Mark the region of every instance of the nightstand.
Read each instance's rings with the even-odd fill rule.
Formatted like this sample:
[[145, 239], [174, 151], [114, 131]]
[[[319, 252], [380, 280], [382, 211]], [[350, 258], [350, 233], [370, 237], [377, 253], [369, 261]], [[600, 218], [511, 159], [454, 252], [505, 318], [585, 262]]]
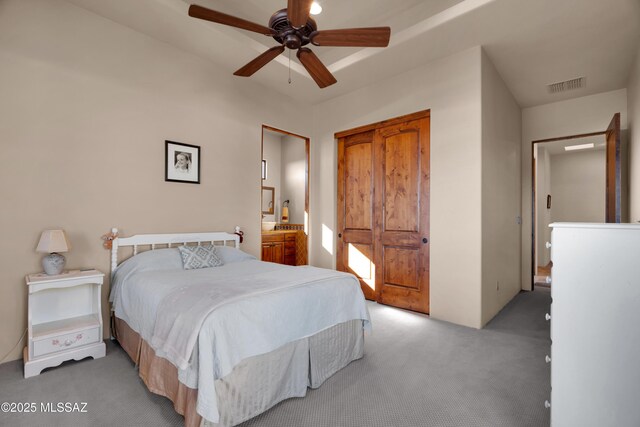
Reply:
[[106, 355], [106, 347], [103, 341], [103, 328], [101, 308], [101, 287], [103, 283], [104, 274], [97, 270], [71, 270], [59, 275], [51, 276], [41, 273], [25, 276], [28, 289], [28, 342], [23, 353], [25, 378], [37, 375], [45, 368], [57, 366], [67, 360], [78, 360], [88, 357], [98, 358]]

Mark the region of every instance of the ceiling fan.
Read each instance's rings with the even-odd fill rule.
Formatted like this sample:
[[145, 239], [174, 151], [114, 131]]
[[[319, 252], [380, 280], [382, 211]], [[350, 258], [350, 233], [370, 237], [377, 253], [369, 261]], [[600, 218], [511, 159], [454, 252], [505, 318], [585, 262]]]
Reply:
[[335, 78], [314, 53], [309, 48], [303, 47], [310, 43], [317, 46], [374, 47], [387, 47], [390, 39], [390, 27], [381, 27], [342, 29], [318, 31], [316, 22], [310, 16], [311, 5], [313, 0], [288, 0], [288, 7], [274, 13], [269, 21], [268, 27], [193, 4], [189, 9], [189, 16], [258, 33], [274, 38], [280, 45], [268, 50], [235, 72], [234, 75], [248, 77], [252, 75], [287, 49], [297, 50], [297, 56], [302, 64], [321, 89], [338, 82]]

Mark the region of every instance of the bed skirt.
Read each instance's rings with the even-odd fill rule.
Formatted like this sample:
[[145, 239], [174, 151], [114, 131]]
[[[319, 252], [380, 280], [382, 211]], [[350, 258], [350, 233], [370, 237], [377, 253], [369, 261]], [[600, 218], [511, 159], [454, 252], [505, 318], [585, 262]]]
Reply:
[[124, 321], [116, 317], [114, 321], [117, 339], [124, 350], [139, 368], [139, 375], [150, 391], [166, 397], [172, 401], [176, 411], [185, 417], [185, 427], [217, 427], [237, 425], [267, 410], [285, 399], [305, 396], [308, 387], [317, 388], [328, 378], [351, 362], [363, 356], [364, 342], [362, 320], [354, 320], [336, 325], [312, 336], [292, 342], [269, 353], [246, 359], [237, 365], [229, 375], [215, 381], [220, 419], [217, 424], [204, 419], [196, 412], [198, 390], [190, 388], [179, 382], [177, 368], [167, 360], [156, 356], [154, 350]]

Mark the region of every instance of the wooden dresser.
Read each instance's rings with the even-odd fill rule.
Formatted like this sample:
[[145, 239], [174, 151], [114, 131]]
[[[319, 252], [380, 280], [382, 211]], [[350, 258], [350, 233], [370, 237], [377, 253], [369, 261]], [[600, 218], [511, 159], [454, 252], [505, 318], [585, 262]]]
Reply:
[[293, 230], [289, 231], [274, 231], [262, 232], [262, 261], [271, 262], [295, 266], [297, 265], [296, 258], [296, 239], [297, 231]]

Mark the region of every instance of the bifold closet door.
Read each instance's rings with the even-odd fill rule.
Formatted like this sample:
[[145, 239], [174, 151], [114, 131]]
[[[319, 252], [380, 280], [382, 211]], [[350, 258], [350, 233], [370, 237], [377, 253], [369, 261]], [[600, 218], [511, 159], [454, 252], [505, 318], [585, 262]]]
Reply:
[[373, 224], [374, 219], [373, 174], [374, 163], [373, 130], [344, 138], [340, 138], [338, 142], [338, 214], [337, 221], [338, 229], [337, 256], [337, 270], [350, 272], [358, 277], [366, 299], [376, 300], [375, 273], [373, 239], [374, 235]]
[[375, 263], [378, 267], [376, 275], [376, 289], [378, 293], [378, 302], [398, 307], [425, 313], [429, 312], [429, 145], [429, 117], [396, 125], [392, 125], [377, 129], [374, 136], [375, 157], [374, 186], [375, 190], [374, 205], [377, 209], [374, 218]]
[[430, 125], [428, 112], [423, 112], [422, 117], [403, 120], [393, 120], [367, 127], [366, 131], [338, 138], [338, 164], [337, 269], [355, 274], [359, 278], [365, 297], [382, 303], [425, 313], [429, 313], [429, 173]]

